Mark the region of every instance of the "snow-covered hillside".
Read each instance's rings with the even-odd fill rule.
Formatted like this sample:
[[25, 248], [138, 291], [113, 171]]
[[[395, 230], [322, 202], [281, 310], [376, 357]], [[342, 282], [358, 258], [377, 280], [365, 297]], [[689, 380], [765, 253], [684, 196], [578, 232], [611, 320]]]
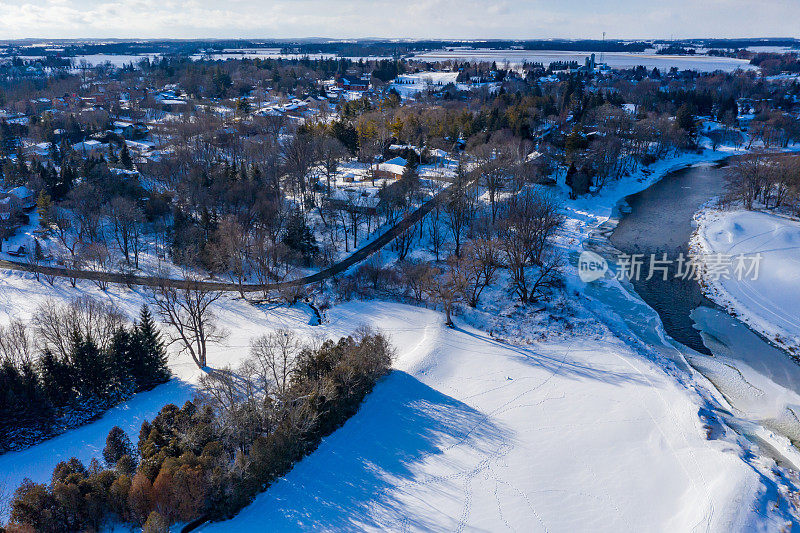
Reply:
[[797, 350], [800, 345], [800, 222], [773, 214], [741, 210], [723, 211], [709, 209], [697, 217], [699, 226], [693, 242], [704, 254], [719, 254], [737, 256], [741, 254], [752, 257], [761, 254], [757, 276], [733, 276], [717, 279], [709, 276], [705, 279], [710, 297], [733, 312], [749, 325], [769, 338], [790, 349]]
[[[521, 347], [502, 343], [461, 322], [456, 329], [445, 328], [441, 313], [400, 304], [352, 302], [330, 309], [326, 325], [311, 327], [304, 309], [258, 308], [231, 299], [216, 311], [232, 333], [227, 346], [217, 347], [211, 355], [212, 365], [232, 364], [245, 355], [250, 337], [287, 324], [305, 335], [342, 336], [366, 322], [387, 331], [398, 348], [397, 370], [378, 386], [355, 417], [232, 521], [204, 526], [203, 531], [259, 531], [268, 523], [273, 530], [326, 529], [497, 530], [501, 529], [565, 531], [588, 526], [593, 530], [689, 530], [698, 526], [711, 531], [743, 530], [762, 522], [773, 493], [765, 492], [757, 471], [741, 458], [742, 449], [724, 434], [709, 441], [700, 416], [701, 400], [659, 367], [634, 351], [599, 324], [593, 325], [593, 334]], [[142, 420], [152, 417], [165, 402], [183, 402], [191, 396], [196, 371], [179, 357], [174, 364], [177, 379], [116, 407], [99, 420], [22, 452], [0, 455], [0, 470], [8, 485], [15, 486], [24, 476], [46, 483], [54, 464], [74, 455], [86, 461], [99, 456], [108, 430], [118, 424], [135, 438]], [[8, 302], [27, 301], [31, 306], [47, 292], [44, 285], [5, 272], [2, 285]], [[137, 293], [120, 289], [107, 295], [133, 313], [142, 299]]]
[[461, 324], [454, 329], [445, 328], [440, 313], [389, 303], [351, 303], [335, 308], [330, 314], [329, 332], [344, 332], [365, 317], [391, 334], [399, 349], [398, 370], [378, 386], [357, 415], [322, 444], [319, 449], [232, 521], [205, 526], [202, 531], [257, 531], [268, 523], [271, 530], [413, 530], [634, 531], [745, 530], [759, 520], [759, 476], [726, 440], [708, 440], [692, 396], [654, 364], [637, 355], [608, 332], [595, 340], [577, 337], [561, 344], [535, 344], [525, 348], [501, 344], [485, 333]]
[[[678, 379], [673, 364], [653, 353], [678, 352], [666, 339], [655, 312], [641, 317], [654, 351], [641, 350], [640, 332], [611, 317], [613, 313], [629, 315], [633, 306], [646, 306], [612, 282], [594, 292], [592, 307], [602, 320], [573, 334], [532, 341], [548, 327], [528, 324], [529, 331], [517, 330], [516, 346], [499, 342], [482, 327], [489, 321], [469, 313], [453, 330], [442, 327], [440, 314], [393, 304], [348, 304], [329, 311], [330, 325], [343, 331], [358, 317], [369, 316], [374, 323], [390, 332], [399, 348], [398, 371], [378, 386], [355, 417], [232, 521], [204, 526], [201, 531], [257, 531], [266, 525], [278, 531], [309, 530], [478, 530], [573, 531], [577, 530], [718, 531], [782, 530], [793, 521], [784, 502], [788, 486], [772, 471], [775, 464], [713, 414], [730, 407], [709, 382], [686, 367]], [[589, 231], [609, 218], [615, 199], [642, 189], [671, 169], [697, 160], [722, 157], [708, 153], [658, 163], [648, 174], [622, 183], [601, 197], [572, 203], [568, 208], [566, 230], [559, 240], [565, 251], [579, 250]], [[793, 455], [788, 442], [769, 434], [763, 440]], [[602, 291], [617, 291], [615, 305], [597, 295]], [[602, 323], [606, 317], [615, 325], [613, 335]], [[471, 329], [467, 322], [481, 324], [482, 330]], [[582, 290], [573, 278], [569, 285]]]

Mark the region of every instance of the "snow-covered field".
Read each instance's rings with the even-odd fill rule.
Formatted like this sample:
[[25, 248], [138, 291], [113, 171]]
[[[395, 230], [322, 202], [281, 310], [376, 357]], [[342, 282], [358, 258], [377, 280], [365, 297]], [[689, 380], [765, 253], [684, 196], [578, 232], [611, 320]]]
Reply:
[[[729, 72], [739, 69], [748, 70], [754, 69], [747, 60], [732, 58], [697, 55], [693, 56], [661, 55], [648, 53], [607, 52], [603, 53], [596, 52], [597, 61], [606, 62], [610, 67], [619, 69], [632, 68], [642, 65], [649, 69], [656, 68], [666, 71], [675, 66], [681, 70], [696, 70], [700, 72], [712, 72], [718, 70]], [[546, 67], [554, 61], [570, 62], [575, 61], [582, 65], [584, 61], [592, 52], [555, 51], [547, 50], [501, 50], [479, 49], [456, 49], [425, 52], [414, 55], [411, 59], [425, 62], [446, 61], [472, 61], [495, 62], [502, 67], [506, 62], [513, 66], [524, 63], [541, 63]]]
[[440, 313], [389, 303], [354, 303], [336, 307], [329, 315], [328, 331], [344, 332], [365, 317], [391, 334], [399, 350], [396, 372], [378, 386], [355, 417], [232, 521], [204, 526], [201, 531], [258, 531], [266, 524], [274, 531], [314, 530], [543, 531], [687, 531], [691, 530], [724, 531], [756, 529], [766, 505], [757, 473], [740, 458], [741, 449], [726, 440], [707, 440], [695, 398], [653, 363], [641, 357], [607, 331], [598, 338], [573, 337], [572, 341], [519, 347], [500, 343], [484, 332], [460, 323], [456, 329], [445, 328]]
[[740, 210], [728, 211], [705, 209], [697, 218], [699, 226], [693, 242], [704, 254], [743, 255], [751, 257], [761, 254], [758, 276], [733, 276], [716, 279], [706, 275], [707, 292], [711, 298], [733, 312], [750, 326], [784, 347], [797, 351], [800, 347], [800, 222], [770, 213]]

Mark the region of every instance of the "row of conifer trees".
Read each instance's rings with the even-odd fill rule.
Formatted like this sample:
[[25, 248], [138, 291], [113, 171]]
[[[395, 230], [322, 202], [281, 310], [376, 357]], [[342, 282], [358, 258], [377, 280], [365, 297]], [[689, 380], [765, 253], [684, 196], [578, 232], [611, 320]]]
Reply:
[[148, 390], [170, 378], [165, 347], [149, 310], [143, 306], [138, 320], [131, 327], [119, 326], [107, 348], [101, 348], [93, 337], [72, 331], [68, 355], [62, 357], [47, 350], [34, 361], [4, 361], [0, 368], [0, 453], [10, 450], [20, 449], [82, 423], [138, 392]]

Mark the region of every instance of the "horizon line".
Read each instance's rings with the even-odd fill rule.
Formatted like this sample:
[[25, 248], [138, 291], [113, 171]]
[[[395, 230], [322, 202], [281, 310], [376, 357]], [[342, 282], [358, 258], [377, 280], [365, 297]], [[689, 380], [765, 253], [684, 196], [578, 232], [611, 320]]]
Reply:
[[123, 42], [146, 41], [171, 41], [182, 42], [205, 41], [260, 41], [271, 42], [325, 41], [334, 43], [339, 42], [406, 42], [410, 43], [431, 41], [432, 42], [527, 42], [546, 41], [561, 42], [589, 41], [628, 42], [659, 41], [676, 42], [700, 40], [716, 40], [725, 41], [748, 40], [788, 40], [800, 42], [800, 37], [784, 36], [750, 36], [724, 37], [702, 36], [675, 38], [653, 37], [620, 38], [572, 37], [527, 37], [523, 38], [513, 37], [506, 38], [494, 37], [485, 38], [481, 37], [450, 37], [421, 37], [417, 38], [395, 37], [324, 37], [320, 36], [302, 37], [191, 37], [54, 37], [39, 36], [35, 37], [23, 37], [11, 39], [0, 39], [0, 43], [9, 43], [40, 40], [69, 42], [74, 41], [118, 41]]

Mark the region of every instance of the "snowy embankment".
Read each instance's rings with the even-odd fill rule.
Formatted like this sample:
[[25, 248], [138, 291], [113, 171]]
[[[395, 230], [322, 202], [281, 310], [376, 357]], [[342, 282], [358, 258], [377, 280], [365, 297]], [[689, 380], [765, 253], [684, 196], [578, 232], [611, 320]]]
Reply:
[[[646, 326], [664, 346], [649, 351], [613, 313], [629, 313], [634, 298], [614, 287], [622, 304], [613, 309], [596, 300], [576, 299], [577, 317], [550, 323], [531, 319], [543, 312], [510, 311], [492, 302], [485, 312], [468, 312], [454, 329], [444, 328], [439, 313], [390, 303], [350, 303], [331, 309], [326, 330], [343, 331], [365, 318], [390, 333], [398, 349], [397, 371], [377, 386], [358, 413], [312, 454], [231, 521], [203, 526], [202, 531], [258, 531], [268, 524], [271, 530], [483, 530], [572, 531], [576, 530], [721, 531], [778, 530], [793, 521], [780, 495], [787, 487], [771, 471], [775, 462], [754, 456], [755, 448], [713, 414], [728, 408], [699, 374], [677, 374], [674, 365], [656, 354], [667, 345], [657, 317]], [[646, 187], [668, 172], [694, 162], [720, 159], [731, 152], [704, 153], [664, 161], [606, 191], [602, 196], [568, 203], [566, 228], [558, 243], [567, 255], [580, 251], [590, 232], [611, 217], [617, 200]], [[574, 274], [568, 274], [568, 286], [582, 290]], [[517, 345], [500, 342], [487, 331], [512, 339]], [[603, 322], [612, 321], [613, 333]]]
[[792, 353], [800, 355], [800, 222], [774, 214], [741, 210], [725, 211], [709, 208], [700, 212], [696, 218], [698, 226], [691, 245], [704, 257], [735, 257], [741, 255], [754, 258], [759, 254], [758, 271], [752, 274], [739, 276], [732, 269], [729, 277], [716, 277], [706, 272], [704, 276], [704, 290], [710, 298], [769, 339]]

